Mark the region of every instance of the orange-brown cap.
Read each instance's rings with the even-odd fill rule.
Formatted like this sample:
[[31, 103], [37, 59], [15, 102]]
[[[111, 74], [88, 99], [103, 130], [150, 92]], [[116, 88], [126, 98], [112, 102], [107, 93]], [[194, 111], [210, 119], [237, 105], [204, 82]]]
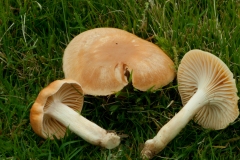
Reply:
[[66, 78], [74, 79], [82, 85], [85, 94], [98, 95], [108, 95], [119, 91], [128, 84], [128, 74], [132, 72], [132, 83], [134, 87], [142, 91], [145, 91], [153, 87], [153, 91], [170, 83], [174, 79], [175, 75], [174, 63], [172, 61], [159, 47], [154, 44], [140, 38], [135, 35], [123, 30], [112, 28], [97, 28], [95, 29], [89, 30], [82, 33], [75, 37], [69, 44], [64, 52], [63, 61], [63, 70]]
[[43, 89], [39, 94], [36, 100], [31, 109], [30, 114], [30, 122], [33, 129], [38, 135], [44, 138], [54, 138], [51, 136], [55, 135], [57, 138], [61, 138], [65, 135], [66, 129], [66, 127], [52, 117], [44, 113], [50, 106], [55, 101], [61, 102], [76, 111], [81, 112], [81, 111], [83, 104], [83, 92], [81, 87], [76, 81], [68, 79], [63, 79], [65, 80], [57, 80], [53, 82]]
[[179, 87], [178, 87], [182, 100], [184, 106], [196, 92], [196, 91], [200, 89], [206, 91], [205, 99], [206, 103], [195, 116], [194, 120], [203, 127], [217, 130], [222, 129], [226, 127], [238, 117], [239, 113], [238, 105], [237, 105], [239, 97], [237, 95], [237, 90], [235, 82], [232, 72], [229, 69], [224, 62], [214, 55], [210, 53], [194, 49], [185, 54], [178, 69], [178, 73], [177, 74]]

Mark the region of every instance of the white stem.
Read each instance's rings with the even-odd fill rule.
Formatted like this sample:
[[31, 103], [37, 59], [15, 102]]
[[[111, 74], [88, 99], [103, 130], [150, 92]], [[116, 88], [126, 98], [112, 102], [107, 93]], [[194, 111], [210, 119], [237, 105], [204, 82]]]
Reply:
[[198, 90], [192, 97], [184, 107], [166, 124], [162, 127], [155, 137], [146, 141], [143, 149], [141, 153], [144, 158], [148, 158], [148, 159], [152, 158], [155, 154], [157, 154], [166, 147], [167, 144], [181, 131], [194, 116], [201, 108], [201, 107], [205, 105], [205, 92], [202, 90]]
[[48, 114], [67, 127], [73, 132], [75, 133], [88, 142], [94, 145], [97, 145], [110, 149], [114, 148], [119, 145], [120, 141], [120, 137], [118, 136], [114, 133], [107, 133], [107, 131], [94, 123], [90, 121], [66, 105], [60, 102], [55, 102], [50, 106], [46, 112], [46, 114]]

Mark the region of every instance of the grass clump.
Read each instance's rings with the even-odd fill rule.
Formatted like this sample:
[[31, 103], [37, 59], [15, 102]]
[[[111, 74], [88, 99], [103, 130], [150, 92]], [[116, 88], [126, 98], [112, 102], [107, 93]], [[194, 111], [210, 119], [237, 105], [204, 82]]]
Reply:
[[[154, 43], [163, 49], [174, 61], [177, 69], [180, 61], [184, 54], [191, 49], [200, 49], [213, 53], [222, 59], [234, 74], [238, 90], [240, 90], [240, 5], [239, 1], [208, 0], [199, 0], [195, 1], [187, 0], [182, 1], [174, 0], [163, 1], [159, 0], [144, 1], [140, 0], [104, 0], [100, 2], [92, 0], [85, 0], [21, 1], [5, 0], [0, 2], [0, 159], [138, 159], [143, 144], [147, 139], [152, 138], [163, 125], [180, 110], [182, 104], [177, 89], [176, 81], [154, 93], [140, 92], [130, 88], [116, 96], [100, 97], [86, 96], [82, 114], [104, 128], [115, 130], [118, 134], [125, 134], [120, 146], [112, 150], [108, 150], [93, 146], [71, 133], [61, 140], [44, 140], [37, 136], [32, 130], [29, 123], [29, 111], [40, 90], [54, 80], [63, 78], [62, 63], [62, 57], [65, 47], [74, 36], [86, 30], [98, 27], [114, 27], [126, 30]], [[182, 131], [155, 159], [161, 158], [166, 159], [240, 159], [239, 149], [240, 141], [239, 117], [235, 122], [225, 129], [220, 131], [212, 131], [203, 129], [192, 121]], [[174, 103], [167, 107], [172, 102]]]

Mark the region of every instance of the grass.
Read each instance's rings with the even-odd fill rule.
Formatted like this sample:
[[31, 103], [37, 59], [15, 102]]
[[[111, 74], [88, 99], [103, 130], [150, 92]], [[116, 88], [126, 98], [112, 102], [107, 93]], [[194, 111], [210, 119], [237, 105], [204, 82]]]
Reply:
[[[162, 126], [181, 109], [182, 104], [178, 93], [176, 80], [162, 89], [154, 93], [140, 92], [129, 87], [118, 96], [98, 97], [86, 96], [82, 114], [104, 128], [128, 135], [122, 141], [120, 146], [112, 150], [103, 149], [89, 144], [72, 133], [60, 140], [45, 140], [39, 137], [33, 132], [29, 123], [29, 111], [40, 90], [54, 80], [64, 78], [62, 67], [62, 57], [65, 47], [74, 36], [86, 30], [97, 27], [114, 27], [126, 30], [133, 33], [158, 45], [174, 60], [177, 69], [179, 63], [184, 54], [191, 49], [196, 48], [211, 52], [223, 60], [234, 74], [238, 90], [240, 89], [240, 0], [225, 0], [199, 0], [195, 1], [187, 0], [180, 1], [176, 0], [151, 0], [147, 1], [139, 0], [103, 0], [99, 2], [92, 0], [69, 0], [35, 1], [5, 0], [0, 2], [0, 159], [70, 159], [128, 159], [139, 159], [140, 152], [144, 142], [148, 139], [153, 137]], [[214, 131], [203, 129], [198, 125], [191, 121], [182, 131], [155, 159], [227, 159], [236, 160], [240, 159], [240, 118], [224, 130]], [[173, 104], [167, 108], [172, 100]]]

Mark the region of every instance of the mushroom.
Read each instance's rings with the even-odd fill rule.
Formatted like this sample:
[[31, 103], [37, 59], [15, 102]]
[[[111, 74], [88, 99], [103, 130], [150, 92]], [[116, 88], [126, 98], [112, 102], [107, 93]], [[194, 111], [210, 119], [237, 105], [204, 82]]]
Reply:
[[108, 133], [108, 132], [79, 114], [81, 111], [83, 104], [83, 92], [81, 87], [78, 83], [73, 80], [67, 79], [62, 80], [57, 80], [53, 82], [48, 86], [41, 91], [31, 109], [30, 114], [30, 122], [33, 129], [38, 135], [46, 139], [47, 138], [53, 139], [54, 135], [57, 139], [64, 137], [66, 130], [66, 126], [70, 130], [75, 133], [88, 142], [94, 145], [98, 145], [106, 148], [111, 149], [119, 145], [120, 141], [120, 137], [113, 133]]
[[142, 91], [145, 91], [151, 88], [155, 90], [168, 84], [174, 79], [175, 73], [174, 64], [170, 58], [156, 45], [140, 38], [126, 31], [114, 28], [95, 28], [82, 33], [73, 38], [66, 48], [63, 57], [63, 70], [66, 78], [69, 78], [75, 80], [81, 84], [84, 92], [84, 94], [97, 95], [101, 95], [103, 96], [112, 94], [119, 91], [130, 82], [128, 80], [131, 73], [132, 83], [134, 87]]
[[186, 126], [189, 121], [193, 118], [195, 122], [199, 124], [204, 128], [216, 130], [223, 129], [235, 120], [238, 116], [239, 112], [237, 104], [238, 100], [236, 84], [232, 73], [224, 63], [219, 58], [212, 54], [199, 50], [191, 50], [184, 56], [179, 67], [177, 75], [178, 83], [178, 87], [184, 107], [166, 124], [163, 126], [154, 138], [146, 141], [143, 149], [141, 153], [143, 157], [147, 158], [151, 158], [165, 148], [166, 145]]

